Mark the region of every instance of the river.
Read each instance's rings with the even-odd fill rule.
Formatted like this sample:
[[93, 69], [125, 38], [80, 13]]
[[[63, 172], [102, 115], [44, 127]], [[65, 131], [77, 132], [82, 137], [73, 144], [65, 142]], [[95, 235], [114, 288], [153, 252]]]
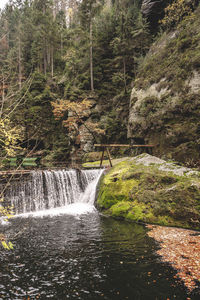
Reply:
[[[176, 273], [171, 266], [161, 262], [160, 258], [156, 253], [158, 246], [152, 238], [148, 237], [146, 233], [148, 229], [144, 226], [114, 219], [103, 216], [96, 210], [90, 198], [90, 201], [79, 202], [46, 210], [22, 213], [11, 219], [7, 225], [0, 225], [0, 232], [5, 232], [8, 238], [14, 245], [14, 250], [8, 251], [0, 248], [0, 299], [48, 299], [63, 300], [67, 299], [96, 300], [134, 300], [176, 299], [183, 300], [188, 298], [184, 285], [174, 277]], [[86, 188], [89, 199], [92, 191]], [[192, 299], [199, 299], [198, 296], [193, 295]], [[84, 200], [86, 195], [81, 195]]]

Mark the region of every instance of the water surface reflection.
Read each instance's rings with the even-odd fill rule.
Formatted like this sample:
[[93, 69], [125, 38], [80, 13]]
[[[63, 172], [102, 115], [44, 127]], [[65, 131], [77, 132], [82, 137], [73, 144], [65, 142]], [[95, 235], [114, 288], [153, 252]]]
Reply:
[[[175, 273], [172, 268], [161, 263], [154, 250], [156, 246], [153, 240], [146, 235], [146, 230], [143, 226], [102, 217], [95, 211], [91, 213], [79, 216], [67, 215], [38, 217], [20, 218], [13, 219], [11, 225], [5, 229], [16, 246], [14, 252], [1, 251], [0, 259], [1, 263], [0, 299], [67, 299], [96, 300], [100, 299], [111, 300], [137, 299], [141, 300], [170, 299], [178, 299], [182, 300], [187, 298], [186, 291], [182, 284], [175, 282], [173, 277]], [[192, 299], [199, 299], [194, 295]]]

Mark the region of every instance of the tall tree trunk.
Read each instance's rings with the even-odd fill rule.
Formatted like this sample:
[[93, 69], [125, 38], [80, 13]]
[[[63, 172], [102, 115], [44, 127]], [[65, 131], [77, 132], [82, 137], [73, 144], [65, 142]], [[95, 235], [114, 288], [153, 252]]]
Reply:
[[113, 7], [112, 6], [112, 1], [110, 0], [106, 0], [105, 3], [105, 5], [109, 8]]
[[19, 71], [18, 75], [18, 79], [19, 89], [21, 89], [22, 83], [22, 70], [21, 55], [21, 40], [19, 35], [18, 46], [18, 73]]
[[0, 112], [0, 118], [1, 118], [3, 111], [4, 104], [5, 100], [5, 83], [4, 74], [2, 71], [2, 100]]
[[61, 30], [61, 35], [60, 46], [61, 56], [63, 56], [63, 34]]
[[127, 93], [127, 89], [126, 74], [126, 63], [125, 56], [123, 56], [123, 73], [124, 83], [124, 87], [125, 93]]
[[59, 7], [58, 0], [54, 0], [53, 3], [53, 15], [54, 21], [59, 10]]
[[[44, 36], [43, 51], [43, 59], [44, 73], [46, 77], [47, 71], [47, 66], [48, 60], [47, 62], [48, 57], [47, 54], [48, 56], [47, 49], [47, 40], [45, 34]], [[45, 17], [46, 12], [46, 8], [44, 4], [43, 9], [43, 14]]]
[[48, 45], [47, 50], [47, 62], [48, 68], [51, 64], [51, 47], [52, 46]]
[[94, 90], [94, 83], [93, 68], [93, 31], [92, 18], [90, 18], [90, 73], [91, 89], [92, 93]]
[[54, 74], [54, 49], [52, 44], [51, 49], [51, 75], [53, 78]]
[[64, 13], [65, 19], [65, 26], [67, 24], [67, 20], [66, 16], [67, 12], [67, 5], [66, 0], [61, 0], [61, 9]]
[[43, 57], [44, 71], [45, 77], [47, 73], [47, 65], [46, 52], [46, 44], [45, 42], [45, 46], [43, 50]]
[[61, 0], [61, 8], [66, 15], [66, 0]]

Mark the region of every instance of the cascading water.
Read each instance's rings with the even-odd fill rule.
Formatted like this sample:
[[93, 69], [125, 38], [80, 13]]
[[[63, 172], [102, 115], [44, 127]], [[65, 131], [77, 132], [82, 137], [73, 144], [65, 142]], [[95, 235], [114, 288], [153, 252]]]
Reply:
[[30, 179], [11, 184], [9, 188], [7, 188], [5, 195], [5, 199], [9, 199], [9, 200], [14, 208], [15, 214], [20, 214], [50, 210], [51, 209], [67, 207], [71, 204], [80, 203], [93, 205], [95, 199], [96, 187], [103, 170], [53, 170], [51, 171], [32, 171], [30, 175]]

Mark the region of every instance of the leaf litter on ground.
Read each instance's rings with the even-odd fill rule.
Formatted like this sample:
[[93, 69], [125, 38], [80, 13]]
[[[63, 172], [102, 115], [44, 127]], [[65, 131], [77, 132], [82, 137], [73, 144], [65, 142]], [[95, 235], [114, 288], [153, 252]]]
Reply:
[[200, 282], [200, 232], [184, 229], [177, 228], [165, 227], [154, 225], [146, 225], [150, 230], [148, 233], [149, 236], [155, 239], [159, 243], [160, 249], [156, 251], [158, 255], [160, 255], [163, 262], [167, 262], [171, 264], [173, 268], [177, 270], [177, 274], [174, 278], [180, 278], [190, 292], [199, 286]]

